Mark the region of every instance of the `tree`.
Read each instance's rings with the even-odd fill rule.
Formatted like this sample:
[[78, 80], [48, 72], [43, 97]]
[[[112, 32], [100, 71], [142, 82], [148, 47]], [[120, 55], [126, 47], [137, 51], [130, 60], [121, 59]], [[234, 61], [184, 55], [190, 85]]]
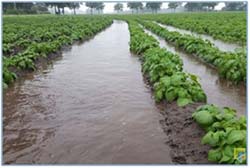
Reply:
[[116, 13], [118, 13], [123, 10], [123, 4], [121, 3], [117, 3], [116, 5], [115, 3], [114, 10], [118, 12]]
[[93, 8], [95, 8], [96, 4], [96, 2], [86, 2], [85, 5], [86, 7], [90, 8], [91, 12], [92, 15], [93, 12]]
[[3, 12], [9, 14], [36, 14], [37, 12], [38, 11], [34, 10], [34, 3], [30, 2], [12, 2], [8, 3], [3, 3]]
[[194, 2], [188, 2], [184, 7], [189, 11], [203, 11], [214, 10], [215, 6], [219, 3], [213, 2], [200, 3]]
[[215, 2], [209, 2], [211, 3], [206, 3], [207, 6], [209, 10], [210, 9], [214, 10], [215, 6], [217, 6], [219, 4]]
[[199, 3], [199, 5], [201, 9], [202, 10], [209, 11], [210, 10], [214, 10], [215, 6], [219, 4], [215, 2], [207, 2], [205, 3]]
[[54, 13], [57, 14], [58, 12], [56, 6], [57, 8], [56, 3], [47, 3], [46, 1], [45, 5], [46, 7], [50, 7], [53, 8], [54, 6]]
[[36, 2], [32, 7], [31, 9], [34, 11], [35, 11], [39, 14], [44, 13], [49, 13], [48, 9], [45, 3], [40, 3], [42, 2], [38, 3]]
[[10, 3], [3, 3], [3, 9], [4, 13], [11, 14], [40, 14], [44, 13], [49, 14], [48, 8], [46, 8], [52, 4], [48, 4], [41, 2], [33, 2], [35, 3], [29, 2], [12, 2]]
[[100, 4], [99, 2], [97, 6], [96, 7], [97, 12], [98, 10], [98, 13], [101, 13], [103, 10], [105, 6], [101, 1]]
[[24, 2], [26, 3], [21, 2], [23, 3], [15, 3], [16, 7], [16, 9], [30, 10], [34, 4], [31, 2]]
[[14, 9], [15, 8], [14, 3], [9, 2], [11, 3], [3, 2], [2, 6], [3, 5], [2, 7], [4, 12], [5, 12], [10, 9]]
[[162, 3], [160, 2], [150, 2], [146, 3], [146, 8], [153, 10], [152, 11], [153, 14], [154, 12], [157, 13], [157, 9], [158, 11], [161, 7]]
[[72, 9], [73, 9], [74, 13], [75, 16], [76, 14], [76, 9], [79, 9], [81, 4], [83, 3], [81, 2], [72, 2], [74, 3], [70, 3], [69, 8]]
[[91, 12], [92, 15], [93, 13], [93, 9], [99, 10], [98, 11], [99, 13], [99, 11], [104, 9], [104, 4], [101, 2], [86, 2], [85, 5], [90, 8]]
[[247, 8], [247, 3], [243, 2], [227, 2], [226, 1], [225, 6], [222, 10], [231, 11], [237, 11], [246, 10]]
[[168, 5], [169, 8], [174, 10], [174, 12], [176, 8], [182, 4], [179, 2], [170, 2]]
[[143, 4], [140, 2], [128, 2], [127, 5], [128, 8], [132, 9], [132, 13], [134, 9], [135, 9], [138, 14], [139, 9], [142, 9], [143, 8]]
[[62, 11], [63, 16], [65, 12], [64, 11], [65, 6], [66, 7], [70, 7], [70, 3], [57, 3], [57, 7], [59, 8], [59, 15], [61, 13], [60, 10], [61, 8]]
[[201, 3], [193, 2], [189, 2], [187, 3], [186, 3], [184, 7], [189, 11], [198, 11], [202, 9], [202, 7]]

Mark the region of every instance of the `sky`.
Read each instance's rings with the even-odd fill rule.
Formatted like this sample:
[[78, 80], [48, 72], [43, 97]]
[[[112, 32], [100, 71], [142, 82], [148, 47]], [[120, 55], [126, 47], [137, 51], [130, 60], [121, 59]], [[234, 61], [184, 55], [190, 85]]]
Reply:
[[[105, 7], [104, 8], [103, 13], [113, 13], [114, 11], [114, 5], [117, 3], [115, 2], [108, 2], [104, 3]], [[83, 3], [77, 11], [77, 13], [85, 13], [88, 8], [88, 7], [85, 6], [85, 3]], [[225, 6], [226, 5], [222, 2], [223, 3], [219, 3], [215, 8], [217, 10], [219, 10]], [[166, 8], [164, 9], [168, 8], [168, 4], [167, 2], [163, 2], [161, 7], [162, 9]], [[122, 3], [123, 5], [123, 11], [127, 11], [130, 9], [128, 8], [127, 7], [127, 3]], [[68, 13], [69, 13], [73, 12], [69, 10], [70, 9], [66, 9], [64, 10]], [[143, 3], [144, 7], [146, 3], [144, 1]]]

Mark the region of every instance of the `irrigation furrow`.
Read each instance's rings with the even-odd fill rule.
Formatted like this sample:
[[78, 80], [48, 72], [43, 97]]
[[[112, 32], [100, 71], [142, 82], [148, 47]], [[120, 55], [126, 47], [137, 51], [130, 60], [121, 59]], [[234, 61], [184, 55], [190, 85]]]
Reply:
[[218, 48], [222, 51], [229, 52], [234, 52], [236, 48], [237, 49], [241, 48], [242, 47], [236, 44], [228, 43], [227, 43], [217, 39], [215, 39], [212, 37], [208, 35], [200, 34], [191, 31], [178, 28], [172, 26], [166, 25], [160, 23], [154, 22], [155, 23], [156, 23], [162, 27], [166, 28], [168, 30], [173, 32], [176, 31], [184, 35], [186, 34], [191, 35], [195, 36], [193, 37], [202, 38], [203, 40], [207, 40], [210, 41], [213, 45], [214, 43], [214, 46]]

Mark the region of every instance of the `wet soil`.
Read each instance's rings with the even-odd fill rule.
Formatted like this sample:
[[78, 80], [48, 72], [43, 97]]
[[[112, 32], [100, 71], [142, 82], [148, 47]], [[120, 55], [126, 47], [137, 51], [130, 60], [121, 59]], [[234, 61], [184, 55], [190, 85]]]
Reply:
[[23, 51], [24, 50], [23, 47], [17, 46], [16, 46], [12, 48], [11, 51], [4, 53], [2, 54], [7, 57], [11, 57]]
[[178, 107], [176, 102], [168, 103], [164, 102], [164, 103], [158, 105], [161, 110], [165, 120], [161, 120], [161, 124], [163, 129], [167, 136], [166, 144], [170, 146], [171, 150], [170, 154], [173, 163], [180, 164], [206, 164], [211, 163], [207, 159], [207, 154], [210, 148], [209, 146], [201, 144], [201, 139], [205, 133], [203, 129], [191, 118], [192, 114], [196, 109], [199, 105], [204, 105], [204, 103], [196, 103], [188, 105], [184, 107]]
[[[163, 102], [157, 103], [157, 107], [163, 117], [160, 121], [161, 126], [163, 130], [167, 137], [165, 143], [165, 144], [169, 146], [170, 150], [170, 154], [171, 160], [173, 164], [214, 164], [208, 160], [208, 152], [211, 148], [207, 145], [202, 145], [201, 142], [202, 137], [205, 135], [205, 131], [192, 119], [192, 113], [200, 106], [205, 105], [205, 103], [199, 102], [190, 104], [183, 107], [179, 107], [176, 102], [172, 102], [162, 101]], [[149, 76], [144, 75], [144, 81], [150, 88], [153, 94], [152, 82], [150, 84]]]

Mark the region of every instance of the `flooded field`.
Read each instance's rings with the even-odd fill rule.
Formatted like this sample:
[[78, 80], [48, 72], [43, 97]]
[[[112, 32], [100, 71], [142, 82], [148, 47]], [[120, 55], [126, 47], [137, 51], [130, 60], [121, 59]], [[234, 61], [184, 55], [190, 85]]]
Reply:
[[2, 108], [2, 165], [93, 165], [174, 165], [185, 164], [189, 165], [214, 164], [247, 164], [247, 113], [246, 108], [247, 92], [247, 15], [245, 2], [234, 2], [238, 11], [231, 11], [231, 3], [218, 2], [218, 6], [225, 4], [222, 11], [217, 10], [216, 3], [206, 3], [180, 2], [176, 3], [158, 2], [92, 2], [84, 3], [78, 2], [56, 3], [52, 2], [38, 3], [2, 3]]
[[[8, 164], [29, 164], [33, 163], [40, 164], [151, 164], [210, 163], [207, 159], [207, 153], [210, 148], [200, 143], [202, 137], [205, 133], [191, 117], [197, 107], [206, 103], [195, 102], [184, 107], [178, 107], [175, 102], [169, 103], [163, 102], [156, 104], [152, 95], [151, 88], [146, 84], [141, 71], [141, 63], [138, 56], [132, 54], [129, 49], [130, 44], [130, 37], [127, 22], [115, 20], [112, 25], [88, 41], [74, 43], [72, 47], [68, 47], [62, 50], [62, 54], [56, 60], [35, 72], [29, 73], [23, 78], [19, 79], [4, 90], [3, 101], [3, 163]], [[183, 61], [185, 72], [191, 73], [199, 77], [200, 83], [207, 96], [207, 103], [223, 107], [227, 106], [237, 110], [237, 115], [246, 115], [246, 86], [242, 84], [237, 86], [219, 77], [217, 70], [209, 66], [193, 56], [189, 55], [167, 43], [164, 39], [144, 29], [147, 34], [151, 35], [159, 41], [161, 47], [179, 55]], [[203, 39], [211, 40], [217, 47], [224, 51], [233, 51], [237, 46], [217, 41], [202, 35]], [[170, 31], [178, 31], [185, 34], [190, 32], [167, 26]]]
[[17, 82], [4, 93], [3, 112], [3, 159], [4, 163], [38, 163], [49, 164], [53, 163], [70, 164], [83, 164], [94, 163], [98, 164], [107, 163], [139, 163], [143, 164], [150, 163], [172, 163], [169, 154], [169, 149], [165, 142], [165, 136], [159, 122], [162, 116], [159, 113], [152, 98], [150, 89], [145, 84], [142, 76], [140, 63], [137, 57], [132, 55], [129, 51], [129, 33], [127, 24], [125, 22], [115, 21], [112, 26], [97, 35], [92, 39], [82, 44], [74, 45], [62, 54], [62, 58], [58, 60], [52, 65], [42, 71], [30, 74], [23, 80]]
[[160, 45], [162, 48], [166, 48], [167, 50], [177, 54], [182, 58], [184, 66], [184, 70], [187, 72], [194, 74], [198, 76], [201, 84], [207, 96], [207, 103], [215, 104], [224, 107], [226, 106], [231, 107], [237, 110], [238, 115], [246, 115], [246, 86], [244, 85], [235, 85], [229, 84], [229, 82], [219, 78], [217, 71], [203, 63], [196, 58], [181, 51], [180, 51], [166, 42], [164, 39], [158, 36], [147, 30], [145, 30], [145, 32], [151, 35], [159, 41]]
[[208, 35], [200, 34], [187, 30], [181, 29], [171, 26], [162, 24], [155, 22], [156, 23], [162, 27], [163, 27], [170, 31], [176, 31], [182, 34], [187, 34], [195, 36], [193, 37], [198, 37], [203, 39], [204, 40], [209, 40], [214, 46], [218, 48], [222, 51], [231, 52], [235, 51], [235, 49], [240, 48], [242, 47], [236, 44], [228, 43], [227, 43], [217, 39], [215, 39], [212, 37]]

